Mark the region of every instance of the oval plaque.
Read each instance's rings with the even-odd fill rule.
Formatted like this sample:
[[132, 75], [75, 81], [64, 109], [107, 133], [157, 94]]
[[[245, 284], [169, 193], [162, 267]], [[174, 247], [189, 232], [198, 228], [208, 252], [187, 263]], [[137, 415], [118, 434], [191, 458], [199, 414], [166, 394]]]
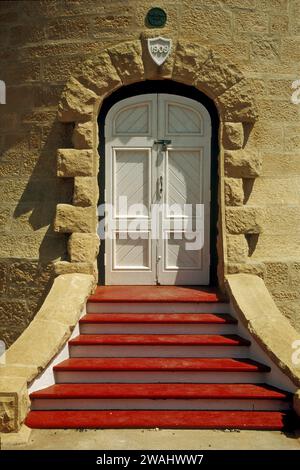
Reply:
[[167, 18], [166, 12], [163, 9], [156, 7], [149, 10], [146, 17], [147, 24], [153, 27], [161, 27], [165, 25]]

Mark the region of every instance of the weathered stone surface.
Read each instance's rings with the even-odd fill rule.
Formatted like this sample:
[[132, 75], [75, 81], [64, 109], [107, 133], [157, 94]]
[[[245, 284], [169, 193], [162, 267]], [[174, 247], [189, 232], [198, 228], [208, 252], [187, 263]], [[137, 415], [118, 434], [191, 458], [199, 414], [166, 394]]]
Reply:
[[278, 308], [289, 321], [294, 328], [298, 331], [298, 332], [300, 336], [300, 298], [294, 299], [290, 299], [290, 298], [282, 300], [278, 299], [273, 296], [275, 302]]
[[6, 433], [9, 432], [18, 431], [20, 424], [27, 414], [29, 403], [26, 380], [20, 377], [5, 376], [5, 367], [2, 369], [0, 379], [0, 432]]
[[[214, 99], [242, 80], [243, 76], [236, 66], [232, 64], [228, 64], [224, 59], [217, 55], [215, 52], [211, 51], [208, 58], [198, 70], [197, 77], [195, 81], [195, 86], [206, 93]], [[234, 97], [230, 103], [232, 107], [234, 99]], [[239, 103], [235, 103], [235, 108], [239, 106]], [[228, 110], [226, 110], [226, 115], [229, 115]], [[226, 104], [229, 105], [229, 99]], [[231, 121], [233, 119], [227, 119]], [[236, 119], [238, 122], [240, 119]]]
[[294, 329], [286, 318], [279, 311], [269, 293], [265, 285], [263, 280], [256, 276], [246, 274], [226, 275], [227, 290], [234, 307], [239, 315], [239, 317], [253, 336], [268, 355], [275, 363], [291, 380], [295, 386], [300, 386], [300, 369], [293, 363], [292, 356], [293, 350], [292, 345], [294, 341], [299, 340], [299, 333]]
[[[8, 365], [18, 364], [27, 366], [38, 367], [39, 371], [45, 368], [51, 358], [53, 358], [58, 351], [58, 346], [61, 347], [67, 340], [69, 336], [69, 332], [64, 325], [50, 319], [40, 319], [38, 313], [36, 317], [31, 323], [29, 327], [25, 330], [15, 343], [9, 348], [6, 354], [6, 360]], [[56, 306], [59, 310], [59, 305]]]
[[80, 123], [80, 122], [76, 124], [74, 130], [72, 140], [75, 149], [92, 149], [94, 144], [94, 123], [90, 121], [86, 121], [88, 122]]
[[224, 154], [224, 158], [225, 174], [230, 177], [243, 178], [256, 178], [260, 174], [262, 166], [262, 161], [260, 155], [252, 150], [243, 149], [245, 150], [236, 150], [232, 151], [226, 150]]
[[68, 250], [71, 262], [76, 262], [74, 263], [83, 262], [93, 262], [98, 254], [99, 244], [99, 239], [98, 235], [94, 234], [73, 233], [70, 237], [68, 241]]
[[75, 206], [79, 206], [86, 207], [91, 206], [95, 204], [98, 198], [98, 183], [96, 178], [92, 177], [83, 177], [79, 176], [74, 178], [74, 188], [73, 203]]
[[59, 104], [58, 113], [58, 118], [63, 122], [72, 122], [77, 120], [81, 120], [91, 118], [93, 110], [94, 105], [98, 98], [96, 94], [92, 91], [86, 88], [81, 84], [73, 77], [67, 82], [61, 100]]
[[240, 149], [243, 147], [244, 141], [244, 131], [242, 123], [235, 123], [225, 122], [223, 128], [223, 144], [225, 149], [233, 150]]
[[254, 94], [252, 89], [247, 80], [243, 79], [221, 94], [217, 99], [217, 105], [225, 121], [236, 122], [255, 122], [258, 118], [258, 111], [253, 98]]
[[20, 428], [17, 432], [4, 433], [0, 436], [1, 442], [1, 450], [16, 449], [20, 450], [20, 446], [27, 446], [28, 443], [31, 436], [32, 429], [23, 424], [22, 424]]
[[57, 154], [57, 175], [61, 177], [88, 176], [94, 176], [93, 154], [93, 150], [85, 150], [63, 149], [58, 149]]
[[247, 262], [243, 263], [233, 263], [229, 262], [227, 265], [227, 274], [234, 274], [243, 273], [248, 274], [255, 275], [264, 279], [265, 273], [265, 266], [263, 262], [258, 262], [247, 260]]
[[104, 97], [106, 93], [110, 93], [114, 90], [122, 85], [122, 82], [114, 66], [108, 53], [107, 52], [103, 52], [98, 56], [93, 59], [87, 60], [82, 64], [81, 71], [77, 79], [84, 84], [88, 88], [92, 90], [100, 98]]
[[244, 196], [243, 183], [242, 179], [238, 178], [226, 178], [225, 177], [224, 182], [225, 204], [228, 206], [239, 206], [243, 205], [244, 201]]
[[[28, 383], [36, 376], [36, 371], [41, 372], [59, 351], [69, 337], [72, 329], [77, 322], [84, 305], [87, 297], [91, 292], [95, 284], [94, 276], [82, 274], [67, 274], [69, 275], [60, 276], [55, 280], [51, 289], [46, 299], [35, 318], [14, 344], [9, 349], [6, 354], [6, 364], [3, 374], [5, 374], [5, 370], [11, 369], [16, 370], [21, 367], [20, 376], [25, 377]], [[7, 375], [11, 376], [11, 372]]]
[[279, 262], [266, 262], [266, 272], [265, 281], [268, 288], [272, 291], [277, 289], [280, 287], [281, 289], [288, 288], [289, 280], [289, 267], [287, 263]]
[[140, 81], [144, 79], [144, 67], [142, 59], [142, 49], [140, 41], [133, 41], [129, 42], [122, 43], [112, 48], [108, 51], [111, 58], [112, 62], [116, 69], [120, 78], [121, 78], [123, 85], [129, 84], [131, 83]]
[[82, 207], [76, 207], [71, 205], [65, 204], [58, 204], [57, 206], [56, 215], [54, 223], [54, 229], [56, 232], [69, 233], [78, 232], [91, 233], [95, 231], [97, 221], [95, 208], [91, 207], [84, 208]]
[[246, 240], [244, 235], [227, 235], [227, 254], [228, 262], [241, 263], [245, 262], [247, 260], [249, 248], [248, 250], [248, 244]]
[[180, 39], [177, 44], [175, 60], [172, 77], [173, 80], [190, 84], [194, 84], [199, 70], [205, 61], [208, 59], [210, 51], [205, 47], [198, 43]]
[[97, 272], [97, 268], [95, 264], [96, 263], [88, 262], [75, 262], [59, 261], [54, 264], [54, 266], [55, 274], [58, 276], [63, 275], [77, 273], [85, 274], [94, 276], [96, 279]]
[[[295, 287], [295, 288], [299, 287], [300, 283], [300, 262], [298, 261], [292, 261], [290, 265], [289, 272], [289, 277], [291, 286]], [[300, 313], [300, 308], [299, 310], [299, 315]]]
[[93, 276], [84, 274], [64, 274], [56, 278], [50, 291], [37, 315], [40, 320], [49, 320], [56, 321], [68, 327], [70, 332], [76, 324], [84, 307], [87, 298], [92, 291], [95, 285], [95, 280]]
[[261, 208], [246, 206], [241, 207], [232, 207], [226, 209], [226, 227], [229, 233], [234, 234], [258, 234], [262, 232], [264, 216], [263, 210]]

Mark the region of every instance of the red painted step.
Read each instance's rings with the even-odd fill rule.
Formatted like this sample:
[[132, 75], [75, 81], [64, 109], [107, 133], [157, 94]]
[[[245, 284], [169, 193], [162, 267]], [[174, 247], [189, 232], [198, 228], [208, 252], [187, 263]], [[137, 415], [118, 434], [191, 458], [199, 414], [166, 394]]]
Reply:
[[288, 413], [280, 412], [252, 411], [174, 411], [155, 411], [151, 410], [141, 411], [108, 410], [102, 411], [81, 411], [31, 411], [25, 420], [25, 424], [31, 428], [40, 428], [44, 429], [59, 428], [150, 428], [213, 429], [246, 429], [269, 430], [282, 430], [289, 422], [292, 416]]
[[111, 303], [120, 302], [128, 302], [132, 303], [141, 302], [162, 302], [166, 303], [173, 302], [223, 302], [222, 298], [214, 289], [206, 288], [170, 286], [98, 286], [94, 294], [89, 297], [88, 302], [107, 302]]
[[117, 398], [156, 399], [160, 398], [185, 399], [193, 398], [206, 399], [257, 399], [280, 400], [287, 400], [291, 398], [291, 394], [264, 384], [189, 384], [175, 383], [169, 384], [165, 383], [155, 384], [150, 383], [142, 384], [137, 383], [125, 384], [109, 384], [102, 383], [98, 384], [57, 384], [29, 394], [31, 399], [75, 399], [108, 398], [112, 399]]
[[53, 367], [54, 371], [110, 371], [193, 371], [237, 372], [269, 372], [270, 368], [253, 360], [247, 359], [219, 358], [70, 358]]
[[236, 335], [209, 335], [205, 334], [201, 335], [169, 334], [166, 335], [162, 334], [137, 334], [139, 335], [131, 334], [127, 335], [117, 334], [93, 335], [85, 334], [77, 337], [69, 341], [69, 346], [94, 345], [179, 345], [216, 346], [249, 346], [251, 342]]
[[88, 314], [80, 319], [80, 324], [90, 324], [131, 323], [139, 323], [152, 324], [152, 323], [167, 324], [237, 324], [237, 320], [229, 314], [210, 314], [212, 313], [204, 314], [177, 314], [173, 313], [167, 314], [141, 314], [115, 313], [105, 314], [98, 313], [94, 314]]

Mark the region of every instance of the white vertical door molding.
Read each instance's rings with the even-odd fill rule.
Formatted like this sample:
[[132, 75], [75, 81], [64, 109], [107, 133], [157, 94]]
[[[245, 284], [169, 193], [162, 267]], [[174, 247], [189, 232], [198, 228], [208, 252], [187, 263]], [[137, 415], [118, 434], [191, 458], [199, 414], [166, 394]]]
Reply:
[[[105, 202], [107, 206], [113, 207], [113, 211], [106, 219], [112, 227], [111, 236], [106, 236], [105, 244], [106, 264], [105, 268], [106, 284], [133, 285], [143, 284], [147, 285], [156, 284], [156, 261], [155, 244], [151, 231], [151, 212], [152, 196], [154, 192], [155, 179], [154, 174], [156, 157], [153, 145], [153, 137], [157, 132], [157, 94], [149, 94], [122, 100], [112, 107], [106, 118], [105, 131], [106, 144], [105, 148], [106, 158], [105, 162], [106, 198]], [[135, 213], [133, 204], [142, 204], [144, 209]], [[127, 205], [120, 204], [120, 197], [127, 197]]]
[[[211, 157], [210, 153], [211, 139], [211, 122], [209, 114], [205, 107], [194, 100], [174, 95], [160, 94], [158, 102], [158, 139], [165, 139], [171, 141], [167, 146], [166, 150], [159, 153], [158, 160], [158, 167], [159, 177], [163, 181], [161, 221], [162, 233], [159, 241], [158, 268], [158, 283], [165, 285], [209, 285], [210, 251], [210, 175]], [[188, 212], [187, 205], [192, 205], [192, 213]], [[185, 226], [189, 219], [190, 225]], [[198, 207], [196, 212], [196, 205], [203, 205]]]
[[[209, 245], [210, 207], [210, 165], [211, 123], [209, 114], [205, 107], [196, 101], [175, 95], [163, 94], [146, 94], [122, 100], [113, 106], [107, 115], [105, 127], [105, 157], [106, 203], [114, 208], [108, 219], [112, 227], [112, 237], [106, 237], [105, 245], [106, 255], [106, 284], [143, 284], [186, 285], [209, 284], [210, 249]], [[192, 229], [186, 232], [183, 223], [187, 219], [183, 209], [185, 204], [192, 204], [195, 211], [195, 204], [204, 204], [204, 239], [203, 248], [195, 246], [191, 231], [196, 229], [196, 215], [194, 211]], [[128, 212], [119, 202], [119, 197], [127, 197]], [[158, 140], [172, 140], [166, 148], [154, 142]], [[137, 212], [133, 204], [144, 204], [144, 210]], [[157, 238], [152, 231], [154, 225], [159, 226]], [[138, 224], [133, 227], [133, 217]], [[172, 210], [167, 209], [170, 204]]]

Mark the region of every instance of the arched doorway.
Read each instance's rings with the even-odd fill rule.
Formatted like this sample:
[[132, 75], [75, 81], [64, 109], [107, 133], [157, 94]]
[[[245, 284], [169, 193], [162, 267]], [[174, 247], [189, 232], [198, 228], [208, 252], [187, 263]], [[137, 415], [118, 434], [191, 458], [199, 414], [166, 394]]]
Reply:
[[[147, 81], [121, 88], [104, 101], [99, 116], [100, 148], [99, 203], [115, 204], [117, 195], [128, 196], [128, 203], [156, 204], [156, 213], [142, 214], [139, 239], [131, 236], [127, 229], [132, 225], [132, 220], [115, 211], [112, 217], [115, 227], [114, 235], [101, 242], [98, 264], [100, 284], [172, 284], [183, 285], [196, 284], [200, 285], [215, 284], [216, 280], [217, 258], [216, 254], [218, 171], [218, 114], [212, 101], [195, 88], [167, 80], [161, 81]], [[190, 227], [195, 233], [202, 223], [194, 218], [204, 216], [203, 246], [199, 249], [200, 238], [193, 240], [187, 232], [182, 236], [179, 226], [184, 227], [182, 214], [186, 215], [185, 209], [179, 214], [182, 204], [193, 204], [192, 221]], [[159, 233], [154, 236], [147, 218], [151, 214], [151, 225], [156, 220]], [[154, 143], [162, 140], [170, 141], [166, 145]], [[203, 204], [204, 215], [200, 207], [195, 211], [196, 204]], [[167, 215], [168, 204], [173, 206]], [[187, 246], [199, 248], [185, 250]], [[124, 230], [125, 219], [129, 222]], [[168, 232], [162, 229], [167, 226]]]

